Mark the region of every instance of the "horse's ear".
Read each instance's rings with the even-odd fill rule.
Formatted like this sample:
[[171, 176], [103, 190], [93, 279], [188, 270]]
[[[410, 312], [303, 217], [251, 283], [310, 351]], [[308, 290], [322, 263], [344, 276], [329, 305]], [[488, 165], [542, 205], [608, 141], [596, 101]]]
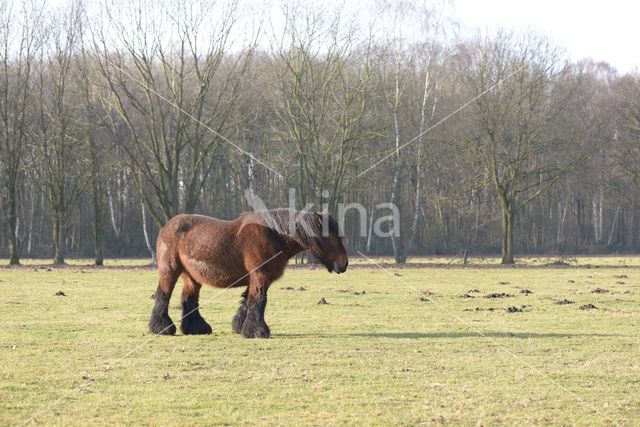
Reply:
[[325, 229], [325, 217], [324, 212], [319, 212], [315, 211], [314, 213], [318, 222], [317, 224], [318, 224], [320, 235], [324, 237]]
[[328, 209], [325, 208], [323, 211], [319, 212], [316, 211], [314, 212], [318, 218], [323, 219], [326, 217], [330, 217], [330, 215]]

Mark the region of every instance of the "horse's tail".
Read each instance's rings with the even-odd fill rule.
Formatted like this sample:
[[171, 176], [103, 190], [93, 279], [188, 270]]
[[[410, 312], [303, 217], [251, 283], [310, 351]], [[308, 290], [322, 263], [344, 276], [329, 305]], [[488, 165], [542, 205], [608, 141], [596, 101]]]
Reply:
[[179, 215], [169, 220], [165, 226], [159, 231], [156, 243], [156, 256], [159, 271], [176, 271], [181, 269], [180, 258], [178, 251], [178, 243], [187, 231], [191, 229], [193, 225], [187, 216], [183, 215]]
[[189, 219], [183, 218], [179, 218], [175, 233], [178, 237], [183, 235], [192, 228], [193, 224], [192, 223]]

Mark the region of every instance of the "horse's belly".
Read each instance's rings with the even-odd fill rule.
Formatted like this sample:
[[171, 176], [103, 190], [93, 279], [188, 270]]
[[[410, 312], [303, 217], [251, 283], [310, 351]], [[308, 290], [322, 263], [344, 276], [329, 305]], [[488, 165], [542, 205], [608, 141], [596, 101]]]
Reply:
[[246, 286], [248, 283], [248, 275], [243, 271], [230, 271], [215, 264], [201, 260], [191, 258], [186, 261], [187, 272], [196, 280], [201, 283], [216, 287], [227, 287]]

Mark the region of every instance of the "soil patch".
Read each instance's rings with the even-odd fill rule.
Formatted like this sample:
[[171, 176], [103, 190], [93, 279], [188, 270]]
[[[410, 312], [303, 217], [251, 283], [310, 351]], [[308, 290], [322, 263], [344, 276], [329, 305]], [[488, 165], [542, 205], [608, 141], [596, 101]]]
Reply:
[[484, 298], [488, 298], [490, 299], [497, 298], [506, 298], [514, 296], [506, 293], [490, 293], [485, 295], [484, 294]]

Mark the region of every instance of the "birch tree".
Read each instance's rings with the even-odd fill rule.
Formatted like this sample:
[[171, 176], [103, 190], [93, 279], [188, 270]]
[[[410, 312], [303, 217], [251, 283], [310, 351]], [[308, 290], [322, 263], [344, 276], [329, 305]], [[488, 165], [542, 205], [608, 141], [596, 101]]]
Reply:
[[[437, 38], [442, 35], [441, 17], [442, 10], [434, 7], [426, 7], [422, 5], [402, 3], [397, 4], [381, 2], [381, 11], [390, 23], [389, 33], [379, 62], [383, 65], [381, 72], [383, 81], [381, 90], [389, 106], [393, 122], [391, 134], [393, 141], [391, 195], [390, 199], [403, 216], [411, 217], [411, 227], [407, 233], [400, 226], [399, 235], [391, 234], [391, 241], [396, 263], [406, 263], [407, 253], [414, 245], [422, 208], [422, 188], [424, 177], [424, 154], [428, 128], [436, 113], [437, 105], [437, 89], [439, 82], [441, 47]], [[409, 191], [413, 199], [409, 204], [402, 195], [407, 180], [411, 185]], [[414, 29], [420, 36], [419, 40], [412, 40], [408, 28]], [[402, 214], [413, 204], [413, 212], [409, 215]], [[385, 80], [392, 76], [392, 83]]]

